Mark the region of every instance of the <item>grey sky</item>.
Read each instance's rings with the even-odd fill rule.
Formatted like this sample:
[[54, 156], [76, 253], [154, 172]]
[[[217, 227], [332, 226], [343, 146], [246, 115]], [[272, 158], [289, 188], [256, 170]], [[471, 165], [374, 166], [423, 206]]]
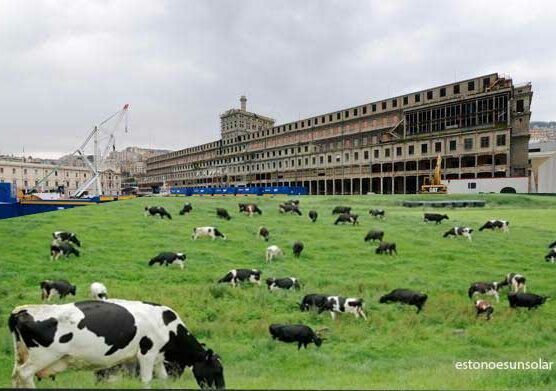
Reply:
[[534, 92], [532, 111], [534, 120], [556, 120], [556, 5], [551, 1], [422, 1], [319, 1], [315, 0], [271, 1], [80, 1], [0, 1], [0, 154], [20, 154], [24, 146], [26, 154], [55, 155], [72, 151], [94, 125], [127, 103], [131, 106], [128, 135], [118, 137], [118, 149], [131, 145], [176, 149], [217, 139], [219, 135], [219, 113], [238, 105], [241, 93], [248, 96], [248, 110], [273, 117], [279, 123], [491, 72], [509, 73], [516, 83], [532, 81]]

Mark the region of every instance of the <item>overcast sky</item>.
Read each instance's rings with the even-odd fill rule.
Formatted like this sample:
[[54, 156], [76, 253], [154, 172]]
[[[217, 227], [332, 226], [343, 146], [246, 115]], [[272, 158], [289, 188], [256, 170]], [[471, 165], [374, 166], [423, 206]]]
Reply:
[[556, 120], [556, 4], [552, 1], [419, 1], [319, 1], [315, 0], [271, 1], [146, 1], [142, 0], [94, 1], [69, 0], [44, 1], [0, 0], [0, 154], [17, 154], [55, 156], [73, 151], [94, 125], [118, 110], [126, 103], [130, 104], [129, 133], [117, 137], [117, 149], [132, 145], [176, 149], [219, 139], [219, 113], [239, 105], [239, 95], [248, 95], [248, 110], [273, 117], [278, 124], [416, 90], [492, 72], [511, 74], [515, 83], [531, 81], [533, 85], [533, 120]]

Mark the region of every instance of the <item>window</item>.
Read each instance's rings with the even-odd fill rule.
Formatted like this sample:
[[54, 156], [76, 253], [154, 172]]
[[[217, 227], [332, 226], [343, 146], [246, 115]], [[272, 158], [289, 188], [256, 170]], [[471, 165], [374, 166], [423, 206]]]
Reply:
[[27, 174], [27, 169], [22, 170], [24, 171], [24, 174]]
[[325, 157], [321, 156], [319, 158], [319, 163], [322, 165], [324, 162], [324, 158]]
[[382, 102], [381, 107], [382, 105], [382, 110], [385, 110], [387, 108], [387, 104], [384, 100], [384, 102]]
[[349, 153], [345, 153], [345, 162], [349, 162]]
[[12, 171], [13, 174], [16, 174], [16, 168], [13, 168]]
[[496, 142], [497, 146], [505, 146], [506, 144], [506, 136], [505, 134], [501, 134], [496, 136]]
[[441, 147], [442, 143], [440, 142], [435, 142], [435, 152], [441, 152]]
[[[314, 124], [317, 125], [318, 125], [318, 118], [315, 118], [314, 120]], [[309, 120], [309, 126], [311, 123], [310, 122], [312, 121]]]
[[439, 93], [440, 97], [445, 97], [446, 95], [446, 89], [444, 86], [442, 89], [441, 87]]
[[453, 93], [455, 94], [459, 94], [460, 92], [460, 86], [461, 85], [457, 84], [453, 86]]
[[396, 156], [401, 156], [402, 154], [402, 147], [396, 147]]
[[424, 143], [425, 144], [421, 144], [421, 152], [422, 154], [426, 154], [428, 150], [428, 144]]
[[468, 91], [473, 91], [475, 89], [475, 85], [474, 81], [469, 81], [468, 84]]
[[358, 161], [359, 159], [359, 152], [354, 152], [354, 161]]
[[333, 121], [333, 117], [331, 113], [329, 116], [329, 122]]
[[353, 110], [353, 115], [356, 116], [358, 115], [358, 109], [356, 108], [354, 109]]
[[340, 120], [341, 118], [341, 113], [337, 113], [337, 120]]
[[379, 158], [379, 150], [374, 150], [374, 158], [377, 159]]
[[328, 163], [332, 163], [332, 156], [330, 155], [328, 155], [327, 159]]
[[349, 112], [347, 109], [344, 114], [345, 119], [346, 118], [349, 118]]
[[420, 102], [420, 94], [415, 94], [414, 99], [416, 103], [419, 102]]
[[385, 157], [390, 157], [390, 148], [386, 148], [385, 151]]
[[468, 189], [476, 189], [477, 185], [476, 182], [469, 182], [467, 185]]
[[408, 148], [408, 155], [414, 155], [414, 145], [409, 145]]
[[403, 98], [403, 105], [407, 105], [408, 103], [408, 97], [406, 96], [404, 97]]
[[522, 99], [518, 99], [516, 103], [516, 111], [519, 113], [523, 113], [524, 111], [524, 100]]
[[4, 172], [4, 168], [0, 167], [0, 173], [3, 173]]
[[464, 141], [464, 149], [467, 150], [471, 150], [473, 147], [473, 139], [471, 138], [465, 138]]
[[433, 91], [427, 91], [427, 99], [429, 100], [433, 99]]
[[376, 104], [372, 104], [371, 108], [372, 112], [376, 112]]
[[364, 160], [368, 160], [369, 158], [369, 151], [364, 151]]
[[392, 102], [392, 107], [395, 107], [393, 108], [397, 107], [397, 99], [393, 99]]
[[367, 108], [368, 107], [364, 106], [362, 108], [362, 113], [363, 115], [367, 114]]
[[489, 87], [490, 83], [490, 78], [484, 78], [483, 81], [483, 88], [485, 88], [485, 89]]
[[450, 152], [451, 151], [455, 151], [457, 148], [457, 141], [455, 140], [450, 140], [449, 145]]
[[489, 146], [489, 137], [487, 136], [483, 137], [481, 137], [480, 142], [481, 144], [481, 148], [488, 148]]

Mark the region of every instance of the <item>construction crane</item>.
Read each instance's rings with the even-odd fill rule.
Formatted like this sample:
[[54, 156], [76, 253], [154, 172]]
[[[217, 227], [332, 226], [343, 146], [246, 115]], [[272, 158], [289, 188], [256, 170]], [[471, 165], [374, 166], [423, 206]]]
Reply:
[[447, 186], [441, 182], [441, 165], [442, 159], [440, 155], [438, 155], [436, 161], [436, 165], [432, 175], [428, 178], [425, 178], [425, 183], [421, 187], [421, 193], [434, 193], [447, 194]]

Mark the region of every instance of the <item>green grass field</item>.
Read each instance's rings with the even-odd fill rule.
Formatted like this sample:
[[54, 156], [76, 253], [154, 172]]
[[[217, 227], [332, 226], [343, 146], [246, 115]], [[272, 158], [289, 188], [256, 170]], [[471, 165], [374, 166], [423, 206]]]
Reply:
[[[103, 281], [112, 297], [160, 302], [176, 310], [196, 337], [221, 354], [228, 388], [277, 389], [556, 389], [556, 302], [550, 301], [535, 311], [509, 309], [504, 288], [499, 305], [489, 298], [495, 307], [493, 320], [476, 319], [472, 302], [466, 295], [470, 283], [476, 281], [500, 281], [507, 272], [520, 272], [528, 278], [528, 292], [556, 296], [556, 265], [544, 262], [548, 244], [556, 239], [556, 198], [515, 195], [471, 196], [488, 200], [486, 208], [445, 210], [451, 219], [439, 225], [422, 223], [423, 208], [402, 208], [399, 202], [409, 196], [300, 197], [303, 216], [279, 215], [277, 205], [287, 197], [265, 198], [234, 197], [142, 198], [0, 221], [0, 361], [0, 387], [9, 387], [13, 362], [12, 343], [6, 321], [14, 306], [40, 302], [40, 280], [65, 278], [78, 286], [76, 300], [88, 299], [88, 287], [92, 281]], [[369, 321], [355, 318], [349, 313], [332, 322], [329, 314], [301, 313], [296, 304], [307, 292], [363, 297]], [[264, 277], [297, 276], [304, 285], [300, 292], [268, 292], [265, 285], [235, 288], [214, 283], [231, 268], [260, 268]], [[329, 327], [328, 338], [319, 349], [312, 345], [298, 352], [296, 345], [272, 341], [267, 330], [270, 323], [303, 323], [315, 328]], [[539, 361], [554, 361], [553, 370], [455, 370], [455, 361]], [[49, 261], [50, 233], [56, 230], [75, 231], [82, 242], [82, 257]], [[397, 287], [425, 291], [430, 297], [423, 311], [416, 315], [414, 307], [378, 304], [379, 297]], [[441, 238], [450, 226], [465, 225], [478, 229], [485, 220], [495, 218], [510, 220], [510, 233], [475, 231], [473, 241]], [[92, 371], [69, 371], [59, 374], [55, 382], [44, 380], [37, 386], [55, 388], [96, 388]], [[397, 242], [399, 256], [374, 255], [375, 246], [362, 241], [367, 231], [375, 227], [385, 230], [385, 240]], [[162, 250], [187, 253], [186, 269], [147, 266], [148, 260]], [[350, 205], [360, 216], [360, 226], [334, 226], [331, 211], [335, 205]], [[227, 241], [190, 240], [193, 226], [215, 225], [229, 237]], [[153, 381], [152, 388], [198, 388], [189, 370], [178, 381]], [[143, 216], [144, 205], [163, 205], [173, 214], [172, 221]], [[264, 260], [265, 248], [272, 243], [286, 249], [287, 256], [267, 266]], [[238, 214], [237, 202], [257, 201], [264, 213], [251, 218]], [[385, 221], [374, 220], [367, 214], [370, 207], [383, 207], [388, 215]], [[102, 387], [141, 387], [139, 380], [122, 379]], [[306, 248], [299, 260], [294, 258], [290, 249], [296, 239], [304, 242]], [[230, 222], [217, 219], [214, 211], [217, 206], [226, 207], [233, 217]], [[268, 244], [256, 237], [257, 228], [264, 225], [272, 232]], [[195, 207], [191, 215], [179, 216], [177, 212], [187, 200]], [[313, 224], [306, 215], [311, 208], [319, 211], [319, 220]]]

